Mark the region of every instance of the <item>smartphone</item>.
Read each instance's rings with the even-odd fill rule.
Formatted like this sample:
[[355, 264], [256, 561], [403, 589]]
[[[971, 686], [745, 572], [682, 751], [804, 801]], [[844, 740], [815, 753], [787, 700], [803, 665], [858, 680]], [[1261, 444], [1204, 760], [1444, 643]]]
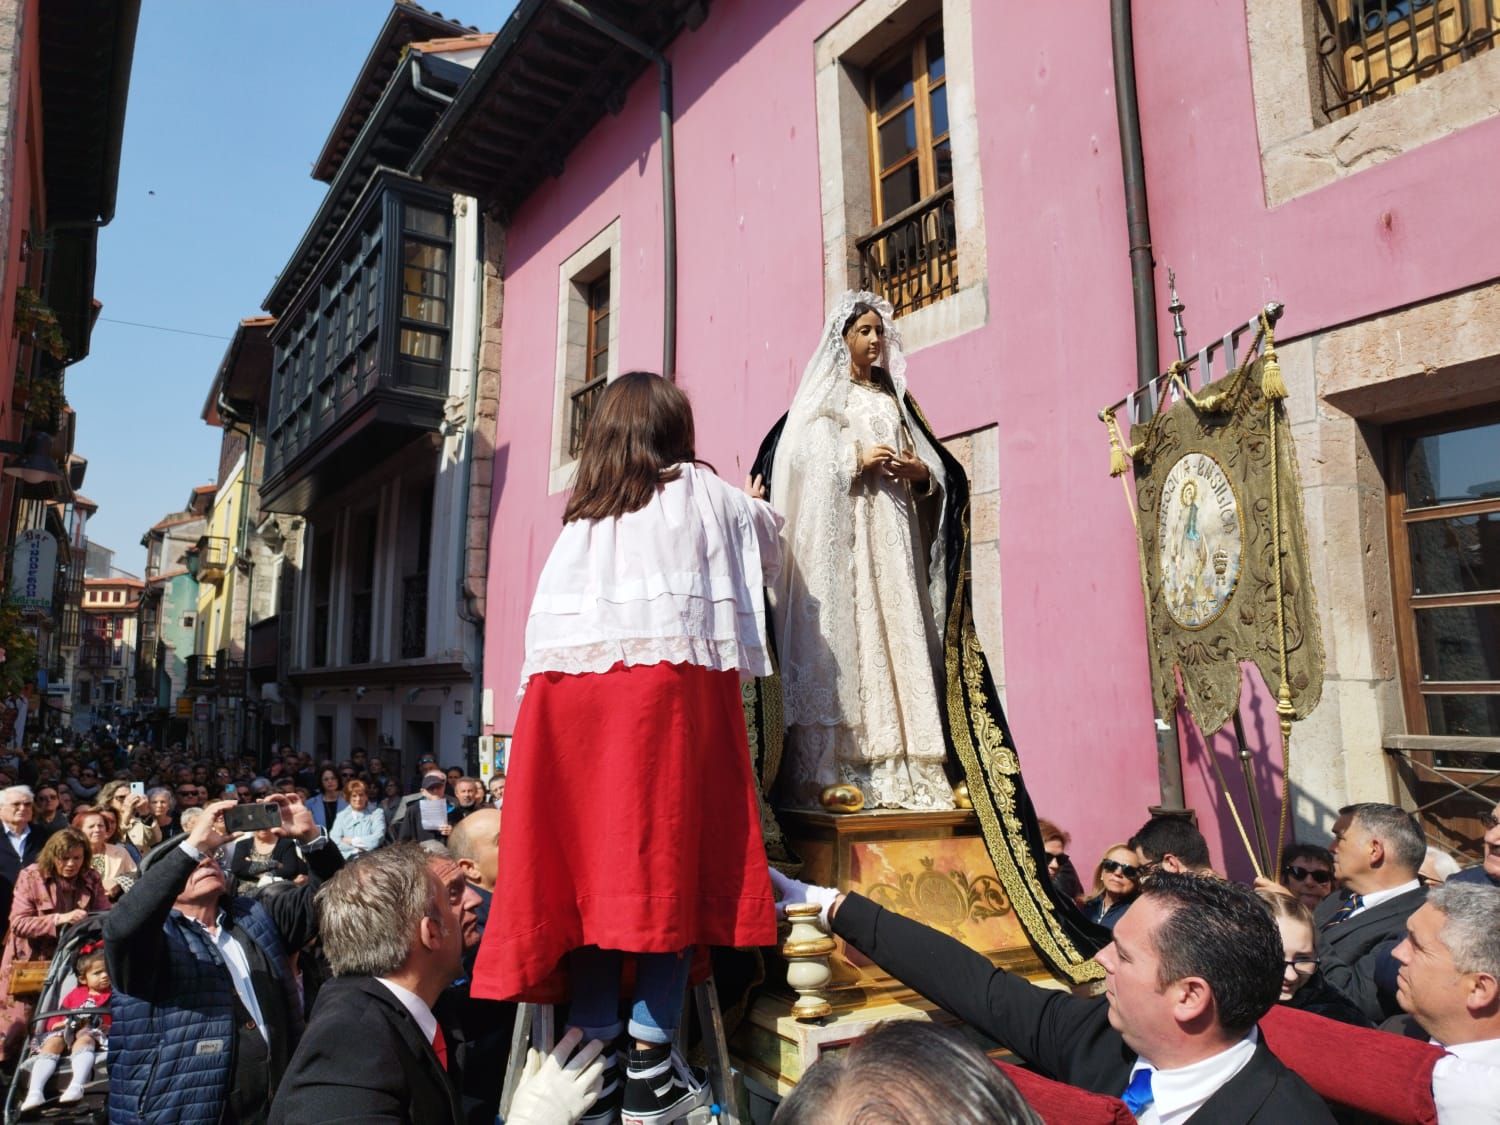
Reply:
[[266, 802], [244, 804], [225, 810], [223, 817], [226, 833], [252, 832], [258, 830], [282, 827], [282, 805], [274, 803]]
[[133, 797], [145, 797], [145, 784], [142, 782], [131, 782], [129, 789]]

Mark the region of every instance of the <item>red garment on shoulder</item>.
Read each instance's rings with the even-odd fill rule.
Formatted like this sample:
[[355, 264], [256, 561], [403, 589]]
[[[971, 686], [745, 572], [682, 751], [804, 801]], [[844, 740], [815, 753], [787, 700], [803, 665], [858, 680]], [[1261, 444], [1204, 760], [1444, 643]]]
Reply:
[[514, 731], [499, 844], [499, 867], [493, 905], [475, 965], [472, 993], [476, 997], [552, 1004], [567, 998], [564, 955], [582, 945], [644, 953], [676, 952], [695, 946], [764, 946], [776, 942], [775, 910], [762, 839], [737, 674], [682, 663], [616, 667], [603, 674], [536, 673], [529, 681]]

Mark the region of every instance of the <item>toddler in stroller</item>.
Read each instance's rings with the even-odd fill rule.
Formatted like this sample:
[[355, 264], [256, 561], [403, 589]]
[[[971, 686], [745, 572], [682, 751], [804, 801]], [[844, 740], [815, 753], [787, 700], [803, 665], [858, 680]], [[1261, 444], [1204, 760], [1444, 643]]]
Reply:
[[[101, 933], [101, 915], [92, 915], [69, 929], [60, 944], [48, 971], [32, 1022], [31, 1049], [16, 1074], [6, 1103], [5, 1125], [29, 1116], [30, 1112], [46, 1102], [46, 1086], [58, 1070], [63, 1054], [70, 1054], [69, 1082], [58, 1098], [58, 1105], [78, 1112], [84, 1099], [102, 1091], [88, 1089], [96, 1073], [96, 1065], [106, 1057], [111, 986]], [[82, 1117], [68, 1116], [69, 1121], [91, 1119], [87, 1113]], [[23, 1088], [26, 1096], [18, 1105], [16, 1099]]]

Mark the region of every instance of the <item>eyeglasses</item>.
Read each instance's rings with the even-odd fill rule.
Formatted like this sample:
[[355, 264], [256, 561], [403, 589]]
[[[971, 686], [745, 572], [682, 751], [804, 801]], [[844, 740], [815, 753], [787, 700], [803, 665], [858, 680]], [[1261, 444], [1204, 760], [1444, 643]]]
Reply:
[[1118, 873], [1129, 879], [1136, 879], [1140, 873], [1139, 867], [1110, 859], [1104, 859], [1101, 864], [1102, 871], [1109, 873]]
[[1320, 961], [1316, 956], [1303, 956], [1288, 959], [1284, 962], [1285, 966], [1290, 968], [1299, 976], [1310, 976], [1319, 969]]
[[1283, 869], [1283, 875], [1299, 881], [1310, 879], [1320, 885], [1328, 885], [1332, 878], [1331, 872], [1325, 869], [1307, 869], [1297, 865], [1289, 865]]
[[339, 776], [345, 779], [350, 779], [355, 776], [354, 771], [340, 771]]

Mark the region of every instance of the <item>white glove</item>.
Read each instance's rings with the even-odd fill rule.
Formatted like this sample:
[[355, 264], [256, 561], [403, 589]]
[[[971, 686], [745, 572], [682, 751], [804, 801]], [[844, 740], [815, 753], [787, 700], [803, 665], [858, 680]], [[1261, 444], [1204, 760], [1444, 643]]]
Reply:
[[521, 1080], [514, 1093], [510, 1113], [505, 1119], [506, 1125], [574, 1125], [589, 1109], [598, 1097], [603, 1084], [604, 1064], [601, 1054], [606, 1046], [602, 1041], [592, 1040], [573, 1054], [582, 1038], [582, 1031], [571, 1027], [549, 1055], [544, 1056], [534, 1048], [530, 1049]]
[[820, 922], [826, 931], [830, 927], [829, 910], [842, 895], [838, 889], [808, 884], [792, 878], [771, 867], [769, 871], [771, 880], [780, 900], [777, 904], [778, 917], [784, 918], [786, 906], [803, 903], [819, 905], [820, 909]]

